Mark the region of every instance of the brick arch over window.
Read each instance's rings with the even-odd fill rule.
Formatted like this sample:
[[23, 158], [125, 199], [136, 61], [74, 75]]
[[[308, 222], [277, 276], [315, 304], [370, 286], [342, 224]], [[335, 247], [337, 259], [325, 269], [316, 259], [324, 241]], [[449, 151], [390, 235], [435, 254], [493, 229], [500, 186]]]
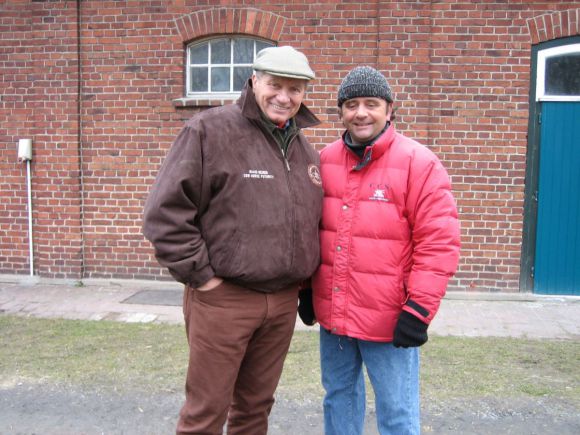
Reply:
[[213, 34], [243, 34], [252, 35], [275, 41], [279, 40], [286, 21], [284, 17], [265, 11], [255, 9], [221, 8], [212, 8], [191, 13], [175, 19], [176, 26], [183, 41], [190, 41], [196, 38]]
[[574, 36], [580, 34], [580, 9], [570, 9], [572, 10], [560, 11], [549, 14], [545, 14], [528, 20], [528, 27], [532, 40], [533, 45], [543, 42], [563, 37]]

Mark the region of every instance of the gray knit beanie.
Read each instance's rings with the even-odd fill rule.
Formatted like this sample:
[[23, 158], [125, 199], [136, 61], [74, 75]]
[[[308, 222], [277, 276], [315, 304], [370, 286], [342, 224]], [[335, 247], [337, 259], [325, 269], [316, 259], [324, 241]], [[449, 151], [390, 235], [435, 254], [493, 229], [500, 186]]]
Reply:
[[361, 66], [353, 69], [348, 73], [341, 83], [338, 93], [338, 105], [340, 108], [346, 100], [359, 97], [372, 97], [381, 98], [392, 104], [393, 101], [391, 89], [384, 75], [375, 69], [369, 66]]

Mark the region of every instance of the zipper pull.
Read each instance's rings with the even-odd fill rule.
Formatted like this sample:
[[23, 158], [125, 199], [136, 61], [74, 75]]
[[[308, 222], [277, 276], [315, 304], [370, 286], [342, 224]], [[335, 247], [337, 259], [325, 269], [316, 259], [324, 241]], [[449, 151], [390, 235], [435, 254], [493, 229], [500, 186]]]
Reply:
[[282, 148], [280, 148], [281, 153], [286, 167], [287, 171], [290, 172], [290, 166], [286, 156], [286, 154]]

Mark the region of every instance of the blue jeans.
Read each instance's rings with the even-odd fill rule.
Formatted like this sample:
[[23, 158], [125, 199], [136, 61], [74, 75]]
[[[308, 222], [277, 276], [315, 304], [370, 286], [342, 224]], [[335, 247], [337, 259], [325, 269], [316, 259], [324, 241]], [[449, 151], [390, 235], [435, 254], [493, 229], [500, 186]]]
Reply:
[[381, 435], [391, 434], [395, 435], [420, 434], [419, 395], [419, 348], [396, 348], [390, 343], [371, 342], [332, 334], [323, 328], [320, 328], [320, 346], [322, 382], [326, 392], [323, 404], [324, 410], [325, 435], [362, 435], [365, 413], [366, 392], [362, 367], [364, 363], [375, 394], [375, 401], [378, 429]]

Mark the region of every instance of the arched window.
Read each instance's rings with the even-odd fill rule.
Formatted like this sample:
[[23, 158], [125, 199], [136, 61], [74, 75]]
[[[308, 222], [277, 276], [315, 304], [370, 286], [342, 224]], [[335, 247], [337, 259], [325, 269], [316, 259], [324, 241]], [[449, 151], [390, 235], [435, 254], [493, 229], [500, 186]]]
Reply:
[[275, 46], [272, 42], [254, 38], [237, 36], [235, 37], [221, 37], [196, 41], [187, 47], [186, 80], [186, 97], [203, 98], [203, 99], [237, 97], [252, 72], [252, 65], [257, 52], [266, 47]]
[[580, 44], [572, 44], [570, 45], [558, 46], [538, 51], [537, 72], [536, 101], [580, 101]]

